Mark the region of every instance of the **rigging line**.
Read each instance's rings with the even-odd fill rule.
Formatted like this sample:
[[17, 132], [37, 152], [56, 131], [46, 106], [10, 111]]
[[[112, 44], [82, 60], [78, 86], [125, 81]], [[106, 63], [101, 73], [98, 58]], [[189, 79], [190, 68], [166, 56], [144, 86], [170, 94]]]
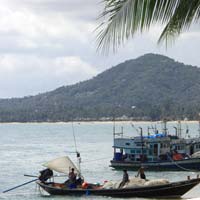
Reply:
[[109, 158], [111, 157], [103, 157], [105, 158], [101, 158], [93, 160], [87, 160], [82, 163], [84, 163], [93, 162], [101, 160], [104, 160]]
[[167, 155], [171, 162], [175, 164], [178, 168], [185, 170], [184, 171], [197, 172], [199, 171], [197, 170], [192, 170], [185, 168], [178, 164], [167, 154]]
[[76, 151], [65, 151], [65, 153], [77, 154], [76, 153], [78, 152]]
[[77, 153], [78, 151], [77, 150], [77, 146], [76, 141], [74, 128], [73, 121], [72, 122], [72, 128], [74, 141], [75, 149]]
[[78, 152], [74, 151], [64, 151], [67, 153], [76, 154]]
[[80, 153], [78, 152], [77, 147], [75, 134], [73, 122], [72, 120], [72, 128], [74, 140], [75, 149], [76, 153], [77, 161], [79, 172], [80, 178], [81, 176], [81, 164], [80, 166], [81, 160]]
[[139, 131], [131, 121], [130, 125], [131, 123], [132, 128], [134, 128], [139, 135]]

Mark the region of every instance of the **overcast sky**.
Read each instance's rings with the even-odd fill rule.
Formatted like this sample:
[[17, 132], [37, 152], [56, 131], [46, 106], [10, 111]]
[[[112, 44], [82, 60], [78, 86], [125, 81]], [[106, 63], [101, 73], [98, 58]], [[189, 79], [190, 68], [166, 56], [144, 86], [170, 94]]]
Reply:
[[106, 57], [96, 53], [95, 33], [94, 31], [100, 22], [97, 18], [102, 10], [101, 0], [0, 0], [0, 94], [0, 98], [20, 97], [38, 94], [55, 89], [60, 86], [72, 84], [84, 80], [89, 79], [101, 72], [115, 65], [128, 59], [132, 59], [147, 53], [157, 53], [166, 55], [178, 61], [196, 66], [200, 66], [199, 52], [200, 48], [200, 31], [199, 26], [192, 27], [189, 32], [182, 34], [173, 46], [166, 50], [165, 46], [158, 46], [156, 42], [161, 29], [160, 27], [153, 27], [150, 32], [135, 36], [134, 39], [129, 40], [115, 55], [111, 54]]

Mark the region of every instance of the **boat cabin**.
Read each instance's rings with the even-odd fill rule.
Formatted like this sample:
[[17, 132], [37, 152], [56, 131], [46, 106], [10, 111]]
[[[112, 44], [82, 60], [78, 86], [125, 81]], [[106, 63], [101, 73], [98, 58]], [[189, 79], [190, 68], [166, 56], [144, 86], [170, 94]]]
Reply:
[[148, 136], [146, 137], [135, 137], [131, 139], [129, 138], [114, 138], [114, 143], [113, 147], [114, 149], [114, 158], [112, 158], [116, 161], [128, 161], [126, 162], [132, 161], [145, 162], [163, 160], [167, 160], [167, 155], [170, 151], [170, 138], [160, 134], [159, 136], [153, 137]]

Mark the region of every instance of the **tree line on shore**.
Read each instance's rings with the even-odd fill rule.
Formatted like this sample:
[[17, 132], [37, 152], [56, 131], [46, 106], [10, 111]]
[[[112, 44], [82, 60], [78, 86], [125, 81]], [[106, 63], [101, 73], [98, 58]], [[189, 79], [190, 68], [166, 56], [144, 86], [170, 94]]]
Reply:
[[160, 120], [164, 118], [171, 120], [179, 119], [198, 120], [200, 117], [200, 68], [177, 62], [163, 55], [147, 54], [136, 59], [126, 61], [116, 66], [109, 69], [89, 80], [78, 83], [74, 85], [64, 86], [50, 92], [22, 98], [0, 99], [0, 122], [35, 122], [50, 121], [54, 122], [59, 121], [84, 120], [112, 120], [113, 118], [125, 120], [131, 119], [138, 120]]

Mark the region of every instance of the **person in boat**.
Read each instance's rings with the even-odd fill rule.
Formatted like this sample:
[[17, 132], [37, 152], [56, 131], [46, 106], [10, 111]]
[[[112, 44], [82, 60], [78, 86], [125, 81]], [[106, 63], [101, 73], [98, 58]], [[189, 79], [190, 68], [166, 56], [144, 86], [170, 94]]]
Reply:
[[68, 178], [69, 178], [68, 181], [67, 181], [70, 188], [75, 188], [76, 186], [76, 178], [77, 174], [74, 172], [74, 168], [73, 167], [69, 173]]
[[128, 181], [129, 183], [129, 177], [128, 173], [126, 169], [124, 169], [123, 172], [123, 176], [122, 181], [119, 186], [119, 188], [122, 188]]
[[140, 176], [141, 179], [146, 179], [146, 176], [144, 172], [144, 167], [140, 167], [138, 171], [138, 173], [136, 177]]

